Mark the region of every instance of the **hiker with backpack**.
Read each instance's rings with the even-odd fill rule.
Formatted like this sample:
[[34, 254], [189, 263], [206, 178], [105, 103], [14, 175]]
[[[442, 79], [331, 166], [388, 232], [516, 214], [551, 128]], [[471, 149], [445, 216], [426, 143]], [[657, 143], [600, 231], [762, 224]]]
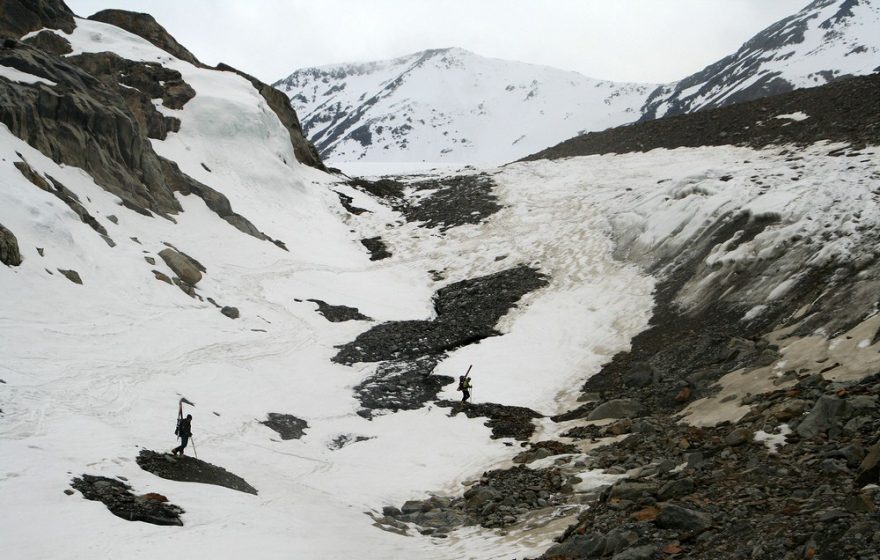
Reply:
[[192, 415], [188, 414], [186, 417], [178, 420], [178, 425], [175, 433], [181, 440], [181, 445], [172, 450], [172, 454], [177, 455], [183, 455], [190, 438], [192, 437], [191, 427]]
[[472, 366], [470, 366], [467, 371], [465, 375], [459, 376], [459, 382], [457, 390], [463, 392], [462, 401], [463, 405], [470, 398], [470, 394], [471, 384], [469, 376]]

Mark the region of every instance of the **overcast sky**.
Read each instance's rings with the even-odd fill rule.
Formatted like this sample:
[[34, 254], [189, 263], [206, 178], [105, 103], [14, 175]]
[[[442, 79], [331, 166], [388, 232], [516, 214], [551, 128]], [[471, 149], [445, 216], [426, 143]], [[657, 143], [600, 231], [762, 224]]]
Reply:
[[150, 13], [205, 64], [224, 62], [271, 83], [303, 67], [391, 58], [430, 48], [459, 46], [482, 55], [540, 64], [578, 72], [591, 77], [618, 81], [663, 82], [678, 80], [731, 53], [758, 31], [808, 5], [808, 0], [274, 0], [66, 0], [72, 11], [83, 17], [109, 7]]

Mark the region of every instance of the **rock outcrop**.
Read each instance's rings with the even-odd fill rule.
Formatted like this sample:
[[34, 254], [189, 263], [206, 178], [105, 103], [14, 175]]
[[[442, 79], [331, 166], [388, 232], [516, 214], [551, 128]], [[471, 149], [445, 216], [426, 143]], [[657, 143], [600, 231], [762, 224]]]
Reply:
[[259, 422], [278, 433], [282, 440], [299, 439], [305, 434], [305, 430], [309, 427], [307, 421], [301, 419], [289, 414], [275, 413], [267, 413], [267, 420]]
[[88, 19], [113, 25], [145, 39], [154, 45], [180, 59], [191, 63], [196, 66], [203, 66], [193, 54], [175, 40], [151, 15], [116, 9], [106, 9], [91, 15]]
[[202, 278], [202, 274], [200, 268], [197, 263], [187, 256], [171, 248], [166, 248], [159, 252], [159, 255], [181, 280], [191, 286], [195, 286]]
[[0, 224], [0, 262], [8, 266], [20, 266], [22, 259], [17, 240], [14, 234], [6, 228]]
[[174, 456], [143, 449], [137, 457], [137, 463], [142, 469], [162, 478], [184, 482], [191, 482], [215, 485], [239, 491], [256, 495], [258, 491], [240, 477], [220, 467], [190, 456]]
[[185, 511], [174, 504], [170, 504], [164, 496], [154, 493], [136, 495], [131, 492], [131, 487], [120, 480], [85, 474], [80, 477], [74, 478], [71, 485], [74, 489], [79, 490], [85, 499], [103, 502], [110, 512], [116, 516], [129, 521], [139, 521], [159, 525], [183, 526], [180, 516]]
[[247, 74], [228, 65], [222, 63], [217, 66], [218, 70], [234, 72], [248, 80], [261, 95], [282, 123], [289, 133], [295, 156], [300, 163], [322, 170], [327, 171], [314, 145], [306, 139], [299, 120], [295, 111], [291, 105], [290, 100], [286, 95], [277, 89]]
[[19, 38], [23, 35], [43, 28], [58, 29], [70, 33], [75, 29], [74, 14], [62, 0], [0, 0], [0, 35], [4, 35]]

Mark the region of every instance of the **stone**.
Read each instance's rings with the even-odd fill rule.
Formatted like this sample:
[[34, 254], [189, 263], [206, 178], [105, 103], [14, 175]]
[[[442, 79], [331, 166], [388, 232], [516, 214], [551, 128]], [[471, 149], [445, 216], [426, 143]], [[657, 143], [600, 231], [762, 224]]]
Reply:
[[700, 532], [712, 526], [712, 519], [711, 515], [672, 504], [666, 504], [661, 507], [661, 511], [656, 520], [657, 526], [664, 529], [672, 529], [689, 532]]
[[738, 446], [751, 441], [753, 437], [753, 433], [747, 428], [740, 427], [735, 429], [728, 433], [724, 440], [726, 445], [731, 447]]
[[13, 233], [0, 224], [0, 262], [8, 266], [18, 266], [22, 263], [22, 259], [16, 237]]
[[616, 483], [612, 486], [610, 494], [611, 498], [618, 498], [624, 500], [637, 500], [645, 496], [649, 496], [657, 493], [658, 489], [658, 484], [651, 482], [647, 482], [629, 481], [625, 480]]
[[423, 512], [424, 510], [425, 503], [421, 501], [411, 500], [404, 503], [400, 510], [402, 514], [406, 515]]
[[151, 265], [155, 265], [157, 263], [156, 262], [155, 258], [148, 256], [144, 256], [145, 261], [149, 264]]
[[643, 415], [644, 411], [643, 406], [637, 401], [633, 399], [615, 399], [601, 404], [592, 411], [587, 418], [589, 420], [598, 420], [612, 418], [634, 418]]
[[842, 421], [847, 420], [851, 414], [851, 409], [846, 400], [841, 398], [824, 395], [816, 401], [814, 406], [811, 410], [796, 428], [796, 432], [803, 438], [811, 438], [817, 436], [820, 432], [828, 430], [836, 425], [840, 425]]
[[545, 556], [551, 558], [583, 558], [598, 557], [604, 555], [605, 545], [605, 538], [600, 534], [591, 532], [583, 535], [576, 535], [566, 540], [562, 543], [555, 545], [546, 551]]
[[635, 362], [631, 367], [629, 372], [624, 375], [623, 378], [624, 385], [632, 387], [644, 387], [650, 385], [653, 381], [656, 373], [651, 365], [645, 362]]
[[648, 544], [628, 549], [613, 555], [612, 560], [654, 560], [657, 549], [655, 545]]
[[267, 420], [259, 422], [268, 427], [276, 432], [281, 436], [282, 440], [299, 439], [305, 434], [305, 430], [309, 427], [307, 421], [301, 419], [289, 414], [284, 414], [271, 412], [267, 414]]
[[103, 477], [86, 474], [72, 480], [71, 486], [82, 493], [85, 499], [103, 502], [114, 515], [128, 521], [139, 521], [159, 525], [183, 525], [180, 516], [184, 512], [180, 507], [168, 503], [167, 498], [158, 494], [146, 494], [136, 497], [131, 491], [131, 487], [122, 481]]
[[780, 421], [785, 422], [801, 416], [806, 410], [808, 406], [809, 402], [799, 399], [791, 399], [775, 405], [770, 409], [772, 417]]
[[246, 493], [257, 495], [257, 490], [240, 477], [216, 465], [186, 455], [173, 457], [166, 454], [143, 449], [136, 459], [137, 464], [144, 470], [165, 479], [188, 482], [216, 485]]
[[236, 307], [224, 306], [221, 310], [222, 314], [232, 319], [236, 319], [240, 317], [239, 311]]
[[693, 492], [696, 486], [693, 480], [689, 478], [682, 478], [674, 480], [668, 482], [661, 487], [658, 493], [658, 498], [662, 500], [667, 500], [678, 497], [687, 495]]
[[153, 270], [154, 277], [158, 280], [162, 281], [170, 285], [174, 285], [172, 281], [168, 276], [161, 272], [157, 270]]
[[467, 508], [472, 510], [481, 509], [490, 502], [498, 500], [501, 496], [497, 491], [487, 486], [475, 486], [467, 491], [464, 495], [466, 502]]
[[871, 447], [859, 466], [858, 473], [855, 478], [854, 484], [858, 489], [869, 484], [880, 484], [880, 441]]
[[201, 280], [202, 275], [198, 267], [187, 257], [175, 250], [170, 248], [166, 248], [159, 252], [159, 255], [181, 280], [191, 286], [193, 286]]
[[77, 272], [73, 270], [58, 269], [58, 272], [65, 276], [67, 279], [76, 284], [82, 285], [83, 283], [81, 278]]

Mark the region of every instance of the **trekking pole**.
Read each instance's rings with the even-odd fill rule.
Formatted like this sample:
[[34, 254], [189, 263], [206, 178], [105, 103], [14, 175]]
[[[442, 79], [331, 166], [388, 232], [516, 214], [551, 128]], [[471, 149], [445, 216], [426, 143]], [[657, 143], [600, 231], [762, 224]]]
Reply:
[[192, 442], [193, 449], [195, 458], [198, 459], [195, 441], [193, 436], [190, 437], [190, 438]]

